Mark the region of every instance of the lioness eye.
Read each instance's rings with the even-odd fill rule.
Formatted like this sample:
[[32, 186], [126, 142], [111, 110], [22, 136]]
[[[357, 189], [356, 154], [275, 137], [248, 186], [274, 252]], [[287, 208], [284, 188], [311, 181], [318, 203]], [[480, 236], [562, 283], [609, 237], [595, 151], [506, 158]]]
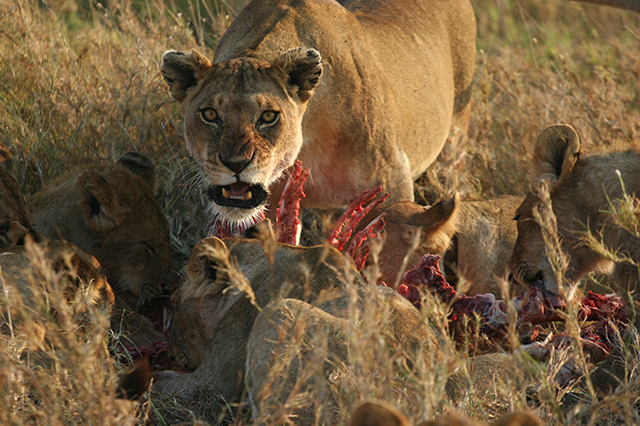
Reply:
[[269, 124], [274, 123], [278, 115], [276, 111], [271, 110], [267, 110], [262, 113], [260, 117], [260, 121], [265, 124]]
[[209, 124], [213, 123], [217, 120], [218, 116], [217, 111], [212, 108], [206, 108], [201, 110], [200, 109], [200, 114], [201, 118], [205, 123]]

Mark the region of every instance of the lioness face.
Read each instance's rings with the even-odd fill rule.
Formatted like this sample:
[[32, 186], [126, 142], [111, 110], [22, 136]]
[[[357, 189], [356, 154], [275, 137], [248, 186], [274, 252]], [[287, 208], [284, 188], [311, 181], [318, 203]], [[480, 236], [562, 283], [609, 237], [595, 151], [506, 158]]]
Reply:
[[213, 64], [196, 51], [189, 53], [171, 51], [164, 54], [162, 71], [174, 97], [182, 102], [185, 118], [185, 134], [190, 153], [200, 166], [209, 182], [207, 194], [211, 201], [211, 213], [232, 225], [254, 225], [266, 206], [270, 186], [280, 178], [284, 170], [293, 165], [302, 145], [302, 118], [313, 90], [319, 80], [322, 70], [319, 53], [314, 50], [293, 49], [269, 62], [251, 58], [241, 58]]
[[302, 116], [305, 108], [288, 96], [284, 86], [279, 83], [277, 73], [266, 64], [253, 60], [235, 60], [230, 63], [216, 66], [211, 75], [203, 84], [203, 88], [187, 101], [185, 113], [185, 130], [188, 147], [192, 156], [202, 168], [210, 183], [207, 194], [212, 202], [211, 211], [233, 222], [249, 221], [264, 208], [269, 188], [295, 160], [302, 144]]
[[534, 217], [533, 210], [539, 206], [539, 198], [531, 191], [517, 210], [516, 215], [518, 236], [514, 248], [510, 263], [513, 276], [516, 282], [527, 287], [535, 284], [550, 291], [557, 292], [558, 285], [546, 252], [542, 231]]
[[[557, 235], [561, 242], [561, 249], [568, 262], [563, 277], [570, 283], [578, 282], [585, 274], [599, 267], [603, 261], [602, 257], [587, 246], [583, 240], [587, 224], [597, 216], [598, 209], [581, 204], [576, 196], [578, 190], [577, 184], [581, 179], [582, 169], [580, 164], [566, 176], [551, 187], [550, 197], [553, 211], [557, 222]], [[542, 230], [534, 218], [534, 209], [542, 210], [539, 196], [534, 188], [527, 196], [516, 213], [518, 235], [511, 259], [511, 268], [514, 279], [519, 283], [527, 286], [536, 285], [555, 294], [559, 294], [559, 286], [547, 253], [547, 249]]]

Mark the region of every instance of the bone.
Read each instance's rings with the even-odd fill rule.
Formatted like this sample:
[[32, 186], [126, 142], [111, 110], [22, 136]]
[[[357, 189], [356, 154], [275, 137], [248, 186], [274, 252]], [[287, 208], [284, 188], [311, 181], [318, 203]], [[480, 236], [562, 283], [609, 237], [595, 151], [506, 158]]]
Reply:
[[382, 186], [377, 186], [376, 188], [364, 191], [360, 197], [351, 203], [347, 209], [336, 223], [328, 238], [328, 243], [342, 252], [344, 246], [349, 240], [353, 231], [357, 226], [360, 220], [367, 214], [377, 205], [383, 202], [388, 198], [389, 194], [385, 193], [376, 198], [382, 190]]
[[299, 245], [301, 225], [299, 217], [301, 199], [305, 197], [303, 190], [303, 186], [307, 178], [310, 174], [310, 168], [303, 169], [300, 161], [296, 160], [293, 170], [284, 188], [276, 214], [276, 233], [279, 242], [295, 245]]
[[351, 241], [348, 248], [347, 253], [353, 260], [357, 270], [361, 271], [365, 264], [371, 249], [371, 245], [367, 244], [363, 245], [366, 241], [370, 241], [379, 237], [385, 225], [384, 220], [384, 213], [383, 213], [370, 222], [366, 227], [357, 233]]

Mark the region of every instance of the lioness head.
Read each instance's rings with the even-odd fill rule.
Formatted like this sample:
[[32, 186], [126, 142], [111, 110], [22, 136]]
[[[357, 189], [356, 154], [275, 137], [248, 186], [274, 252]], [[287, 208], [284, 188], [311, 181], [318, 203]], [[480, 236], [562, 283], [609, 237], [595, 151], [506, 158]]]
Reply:
[[[580, 141], [577, 133], [570, 125], [555, 125], [544, 130], [538, 137], [533, 158], [534, 169], [537, 175], [526, 198], [516, 211], [517, 229], [518, 235], [510, 262], [511, 269], [514, 279], [519, 283], [527, 286], [536, 285], [553, 293], [558, 294], [559, 286], [548, 256], [543, 231], [534, 216], [534, 212], [539, 212], [542, 217], [550, 217], [551, 212], [545, 206], [541, 193], [548, 187], [553, 214], [557, 221], [557, 233], [560, 238], [562, 251], [569, 256], [568, 268], [565, 274], [566, 279], [573, 282], [578, 281], [583, 275], [597, 267], [602, 258], [583, 243], [582, 236], [590, 219], [596, 217], [599, 208], [594, 201], [603, 191], [604, 180], [590, 172], [589, 161], [583, 160], [578, 161], [580, 154]], [[586, 180], [596, 178], [593, 186]]]
[[322, 74], [321, 56], [316, 50], [299, 48], [286, 52], [269, 62], [246, 57], [213, 64], [195, 49], [190, 52], [167, 51], [163, 56], [162, 73], [174, 98], [181, 102], [185, 117], [185, 134], [189, 150], [211, 183], [206, 192], [211, 202], [211, 212], [232, 224], [253, 225], [265, 208], [270, 186], [281, 177], [284, 170], [293, 165], [303, 142], [302, 119], [307, 104]]

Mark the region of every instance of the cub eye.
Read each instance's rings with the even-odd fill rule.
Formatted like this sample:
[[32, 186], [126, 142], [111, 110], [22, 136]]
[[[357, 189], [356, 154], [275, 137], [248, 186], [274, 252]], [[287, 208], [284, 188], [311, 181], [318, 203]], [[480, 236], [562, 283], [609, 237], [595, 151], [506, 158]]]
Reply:
[[270, 110], [265, 110], [261, 115], [259, 121], [263, 124], [271, 124], [275, 122], [278, 117], [278, 113], [276, 111]]
[[215, 109], [211, 108], [207, 108], [200, 110], [200, 116], [203, 122], [207, 124], [213, 124], [218, 119], [218, 115]]

